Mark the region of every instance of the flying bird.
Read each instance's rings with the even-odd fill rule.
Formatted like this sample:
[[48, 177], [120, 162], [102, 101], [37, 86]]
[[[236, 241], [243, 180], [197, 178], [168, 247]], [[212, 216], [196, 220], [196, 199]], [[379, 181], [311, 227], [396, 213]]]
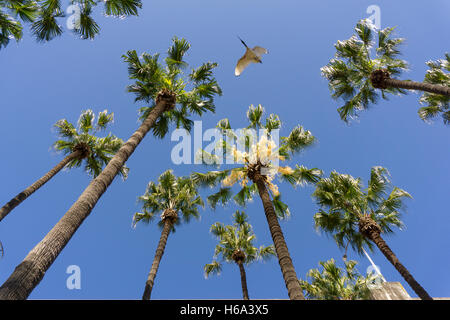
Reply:
[[235, 71], [235, 76], [239, 76], [248, 65], [253, 62], [254, 63], [262, 63], [261, 58], [262, 54], [267, 54], [268, 52], [266, 49], [258, 46], [256, 46], [252, 49], [249, 48], [243, 40], [238, 37], [243, 44], [245, 46], [246, 50], [245, 54], [240, 58], [236, 66]]

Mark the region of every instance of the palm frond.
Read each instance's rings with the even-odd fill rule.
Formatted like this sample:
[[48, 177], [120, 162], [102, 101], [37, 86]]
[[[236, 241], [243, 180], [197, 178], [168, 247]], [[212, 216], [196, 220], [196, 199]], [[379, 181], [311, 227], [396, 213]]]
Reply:
[[86, 133], [93, 129], [94, 125], [95, 115], [93, 111], [89, 109], [82, 112], [78, 120], [78, 127], [82, 132]]
[[194, 183], [200, 186], [205, 187], [212, 187], [216, 186], [221, 183], [224, 178], [228, 175], [229, 171], [230, 170], [225, 170], [223, 171], [210, 171], [206, 173], [203, 173], [195, 172], [191, 174], [191, 178]]
[[62, 34], [63, 31], [61, 27], [57, 22], [56, 18], [64, 16], [61, 10], [59, 5], [59, 1], [45, 1], [51, 3], [58, 3], [57, 7], [52, 5], [44, 8], [39, 15], [39, 16], [33, 23], [31, 27], [31, 31], [38, 41], [49, 41], [58, 36]]
[[22, 38], [23, 32], [23, 28], [21, 23], [17, 20], [10, 16], [10, 15], [0, 11], [0, 49], [7, 46], [12, 38], [18, 41]]
[[[444, 124], [450, 124], [450, 97], [442, 95], [425, 92], [420, 99], [420, 103], [427, 106], [420, 108], [418, 112], [421, 119], [429, 123], [433, 119], [440, 115], [442, 117]], [[424, 83], [435, 84], [437, 85], [450, 86], [450, 54], [446, 53], [445, 55], [445, 59], [441, 59], [436, 61], [429, 61], [426, 63], [429, 68], [425, 76]]]
[[288, 167], [286, 167], [290, 169], [282, 168], [286, 170], [279, 169], [280, 175], [282, 180], [288, 182], [295, 187], [295, 186], [300, 185], [302, 186], [308, 183], [317, 183], [320, 179], [323, 173], [321, 169], [315, 168], [309, 169], [302, 165], [303, 166], [296, 165], [296, 169], [292, 169]]
[[249, 128], [258, 128], [262, 126], [261, 120], [262, 116], [264, 113], [264, 108], [259, 103], [259, 105], [255, 107], [256, 106], [251, 105], [248, 110], [247, 112], [247, 116], [249, 123], [250, 121]]
[[258, 258], [259, 257], [265, 261], [266, 261], [275, 256], [276, 256], [274, 244], [269, 246], [260, 246], [258, 254]]
[[141, 222], [147, 224], [151, 222], [155, 218], [155, 214], [151, 212], [145, 212], [143, 213], [135, 213], [133, 216], [132, 223], [132, 227], [135, 228], [138, 222]]
[[287, 204], [286, 204], [282, 201], [281, 200], [281, 195], [277, 195], [273, 197], [272, 201], [275, 211], [275, 212], [279, 218], [284, 219], [288, 218], [290, 215], [290, 211]]
[[248, 217], [245, 213], [245, 212], [237, 210], [233, 215], [233, 219], [236, 226], [243, 226], [248, 223]]
[[189, 49], [190, 45], [184, 38], [180, 39], [179, 38], [175, 36], [172, 40], [172, 44], [167, 53], [168, 55], [166, 62], [168, 66], [185, 67], [187, 64], [183, 60], [183, 58], [186, 53]]
[[279, 154], [288, 158], [292, 155], [314, 144], [316, 140], [310, 131], [306, 130], [301, 126], [296, 126], [290, 133], [287, 137], [281, 137], [281, 145], [279, 149]]
[[107, 126], [109, 124], [114, 122], [114, 113], [108, 113], [108, 111], [106, 109], [98, 114], [96, 129], [99, 130], [104, 130]]
[[214, 210], [216, 209], [218, 203], [221, 203], [223, 206], [228, 203], [228, 202], [231, 198], [232, 194], [231, 192], [231, 188], [226, 187], [222, 187], [219, 191], [207, 197], [207, 202], [210, 207]]
[[73, 30], [76, 33], [80, 35], [82, 39], [94, 39], [97, 34], [99, 33], [100, 29], [99, 25], [95, 21], [91, 16], [92, 12], [92, 7], [90, 3], [84, 4], [80, 12], [79, 20], [76, 26]]
[[205, 81], [209, 81], [213, 80], [213, 69], [217, 67], [219, 65], [216, 63], [208, 62], [201, 65], [201, 66], [196, 69], [192, 70], [192, 71], [189, 76], [191, 80], [197, 83], [200, 83]]
[[389, 178], [389, 173], [387, 169], [379, 166], [374, 166], [376, 167], [372, 167], [371, 172], [370, 179], [368, 185], [367, 193], [367, 197], [369, 204], [373, 205], [377, 205], [382, 197], [386, 194], [385, 192], [388, 185], [390, 183]]
[[126, 16], [130, 15], [137, 16], [138, 14], [138, 9], [142, 8], [142, 1], [138, 0], [110, 0], [104, 1], [105, 9], [105, 14], [108, 16], [113, 16], [118, 17], [126, 15]]
[[213, 262], [204, 266], [204, 270], [205, 278], [209, 278], [207, 277], [213, 274], [218, 275], [220, 275], [221, 271], [222, 271], [222, 267], [220, 263], [216, 261], [213, 261]]
[[221, 223], [217, 222], [211, 226], [210, 231], [213, 235], [220, 239], [222, 237], [223, 237], [226, 232], [226, 230], [225, 226]]
[[244, 185], [241, 189], [233, 198], [235, 202], [239, 205], [244, 207], [248, 201], [251, 201], [253, 197], [252, 196], [254, 192], [250, 186]]
[[267, 119], [266, 117], [266, 123], [264, 126], [264, 127], [269, 133], [273, 130], [280, 129], [281, 127], [281, 120], [280, 120], [278, 115], [272, 114], [271, 113]]

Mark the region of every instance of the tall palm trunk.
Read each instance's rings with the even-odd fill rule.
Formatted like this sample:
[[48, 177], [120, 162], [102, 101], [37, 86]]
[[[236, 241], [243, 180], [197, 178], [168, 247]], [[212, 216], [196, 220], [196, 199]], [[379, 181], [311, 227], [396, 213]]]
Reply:
[[0, 209], [0, 221], [4, 219], [11, 211], [26, 199], [35, 192], [52, 178], [72, 160], [77, 158], [82, 155], [82, 150], [76, 150], [68, 155], [54, 167], [43, 176], [35, 182], [30, 186], [18, 194]]
[[256, 183], [260, 197], [262, 201], [266, 217], [274, 244], [279, 263], [288, 292], [289, 298], [292, 300], [303, 300], [304, 298], [288, 249], [280, 225], [267, 189], [263, 177], [258, 172], [253, 178], [254, 183]]
[[401, 264], [399, 260], [381, 236], [381, 228], [369, 215], [365, 214], [358, 214], [359, 218], [359, 230], [361, 234], [369, 239], [376, 244], [376, 245], [383, 254], [391, 263], [404, 279], [411, 287], [422, 300], [432, 300], [431, 296], [424, 289], [413, 277], [403, 264]]
[[145, 300], [150, 300], [150, 298], [155, 279], [159, 266], [161, 260], [164, 253], [167, 240], [172, 228], [173, 224], [170, 219], [166, 219], [162, 230], [161, 235], [157, 248], [155, 255], [146, 283], [142, 299]]
[[40, 282], [49, 268], [83, 222], [88, 216], [96, 204], [118, 173], [128, 159], [159, 117], [166, 109], [171, 107], [175, 104], [174, 97], [164, 94], [157, 99], [157, 103], [148, 116], [138, 129], [122, 147], [118, 151], [110, 161], [100, 175], [93, 179], [78, 199], [54, 227], [50, 231], [29, 253], [0, 288], [0, 299], [26, 299], [32, 291]]
[[241, 283], [243, 294], [243, 299], [245, 300], [249, 300], [249, 297], [247, 285], [245, 267], [244, 269], [243, 262], [241, 261], [237, 261], [239, 262], [236, 262], [238, 266], [240, 271]]
[[399, 80], [395, 79], [386, 79], [385, 84], [389, 87], [400, 88], [412, 90], [416, 90], [443, 95], [450, 96], [450, 87], [434, 84], [424, 83], [412, 81]]
[[423, 300], [433, 300], [432, 298], [425, 290], [413, 277], [404, 265], [400, 263], [399, 259], [396, 256], [378, 232], [373, 232], [370, 236], [370, 238], [376, 245], [379, 249], [401, 275], [404, 279], [411, 287], [418, 296]]
[[391, 87], [392, 88], [399, 88], [411, 90], [416, 90], [443, 95], [450, 96], [450, 87], [442, 85], [411, 81], [407, 80], [401, 80], [393, 79], [389, 77], [389, 73], [385, 70], [375, 70], [371, 75], [371, 83], [375, 88], [384, 89]]

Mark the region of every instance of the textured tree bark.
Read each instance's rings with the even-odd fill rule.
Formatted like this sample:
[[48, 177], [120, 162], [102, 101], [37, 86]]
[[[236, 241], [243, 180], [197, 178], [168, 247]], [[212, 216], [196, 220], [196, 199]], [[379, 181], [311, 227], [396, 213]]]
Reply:
[[18, 194], [0, 209], [0, 221], [4, 219], [11, 211], [26, 199], [35, 192], [52, 178], [68, 164], [72, 160], [78, 157], [82, 154], [82, 151], [78, 150], [73, 152], [68, 155], [54, 167], [38, 180], [30, 186]]
[[399, 88], [411, 90], [417, 90], [437, 94], [443, 95], [450, 96], [450, 87], [442, 85], [411, 81], [403, 80], [391, 79], [388, 71], [383, 69], [377, 69], [372, 72], [370, 76], [370, 80], [373, 87], [380, 89], [395, 88]]
[[110, 161], [100, 175], [93, 179], [78, 199], [54, 227], [50, 231], [29, 253], [0, 288], [0, 299], [7, 299], [14, 300], [26, 299], [43, 278], [46, 272], [83, 222], [88, 216], [100, 198], [106, 190], [127, 160], [154, 124], [160, 115], [168, 108], [172, 107], [175, 101], [168, 102], [169, 99], [159, 99], [154, 107], [148, 116], [138, 129], [118, 151]]
[[241, 283], [243, 294], [243, 299], [245, 300], [249, 300], [249, 297], [247, 285], [245, 268], [244, 267], [242, 261], [238, 261], [237, 264], [239, 268], [240, 271]]
[[170, 218], [164, 221], [164, 225], [159, 242], [157, 248], [153, 262], [146, 282], [142, 300], [150, 300], [150, 298], [155, 279], [159, 266], [162, 257], [164, 253], [168, 237], [171, 231], [173, 225], [170, 221]]
[[288, 292], [289, 298], [292, 300], [304, 300], [304, 298], [289, 252], [275, 211], [263, 178], [260, 174], [256, 174], [253, 181], [257, 184], [258, 191], [263, 204], [266, 217], [274, 244], [279, 263]]
[[433, 300], [432, 298], [425, 290], [413, 277], [403, 264], [401, 264], [399, 260], [389, 247], [382, 237], [381, 237], [380, 233], [374, 230], [369, 232], [369, 238], [376, 244], [379, 249], [401, 275], [419, 297], [423, 300]]
[[443, 95], [450, 96], [450, 87], [445, 87], [447, 86], [419, 82], [402, 80], [392, 79], [387, 79], [384, 81], [387, 87], [401, 88], [411, 90], [417, 90], [432, 93]]

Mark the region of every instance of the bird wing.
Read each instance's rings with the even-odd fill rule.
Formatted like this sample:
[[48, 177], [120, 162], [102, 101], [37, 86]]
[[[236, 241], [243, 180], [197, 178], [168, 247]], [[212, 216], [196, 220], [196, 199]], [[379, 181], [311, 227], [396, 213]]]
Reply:
[[267, 49], [257, 46], [255, 46], [252, 50], [256, 55], [261, 56], [262, 54], [266, 54], [268, 53]]
[[240, 58], [236, 66], [235, 71], [235, 75], [238, 76], [242, 73], [245, 68], [252, 62], [254, 62], [256, 61], [253, 56], [253, 55], [249, 49], [247, 49], [246, 53]]

